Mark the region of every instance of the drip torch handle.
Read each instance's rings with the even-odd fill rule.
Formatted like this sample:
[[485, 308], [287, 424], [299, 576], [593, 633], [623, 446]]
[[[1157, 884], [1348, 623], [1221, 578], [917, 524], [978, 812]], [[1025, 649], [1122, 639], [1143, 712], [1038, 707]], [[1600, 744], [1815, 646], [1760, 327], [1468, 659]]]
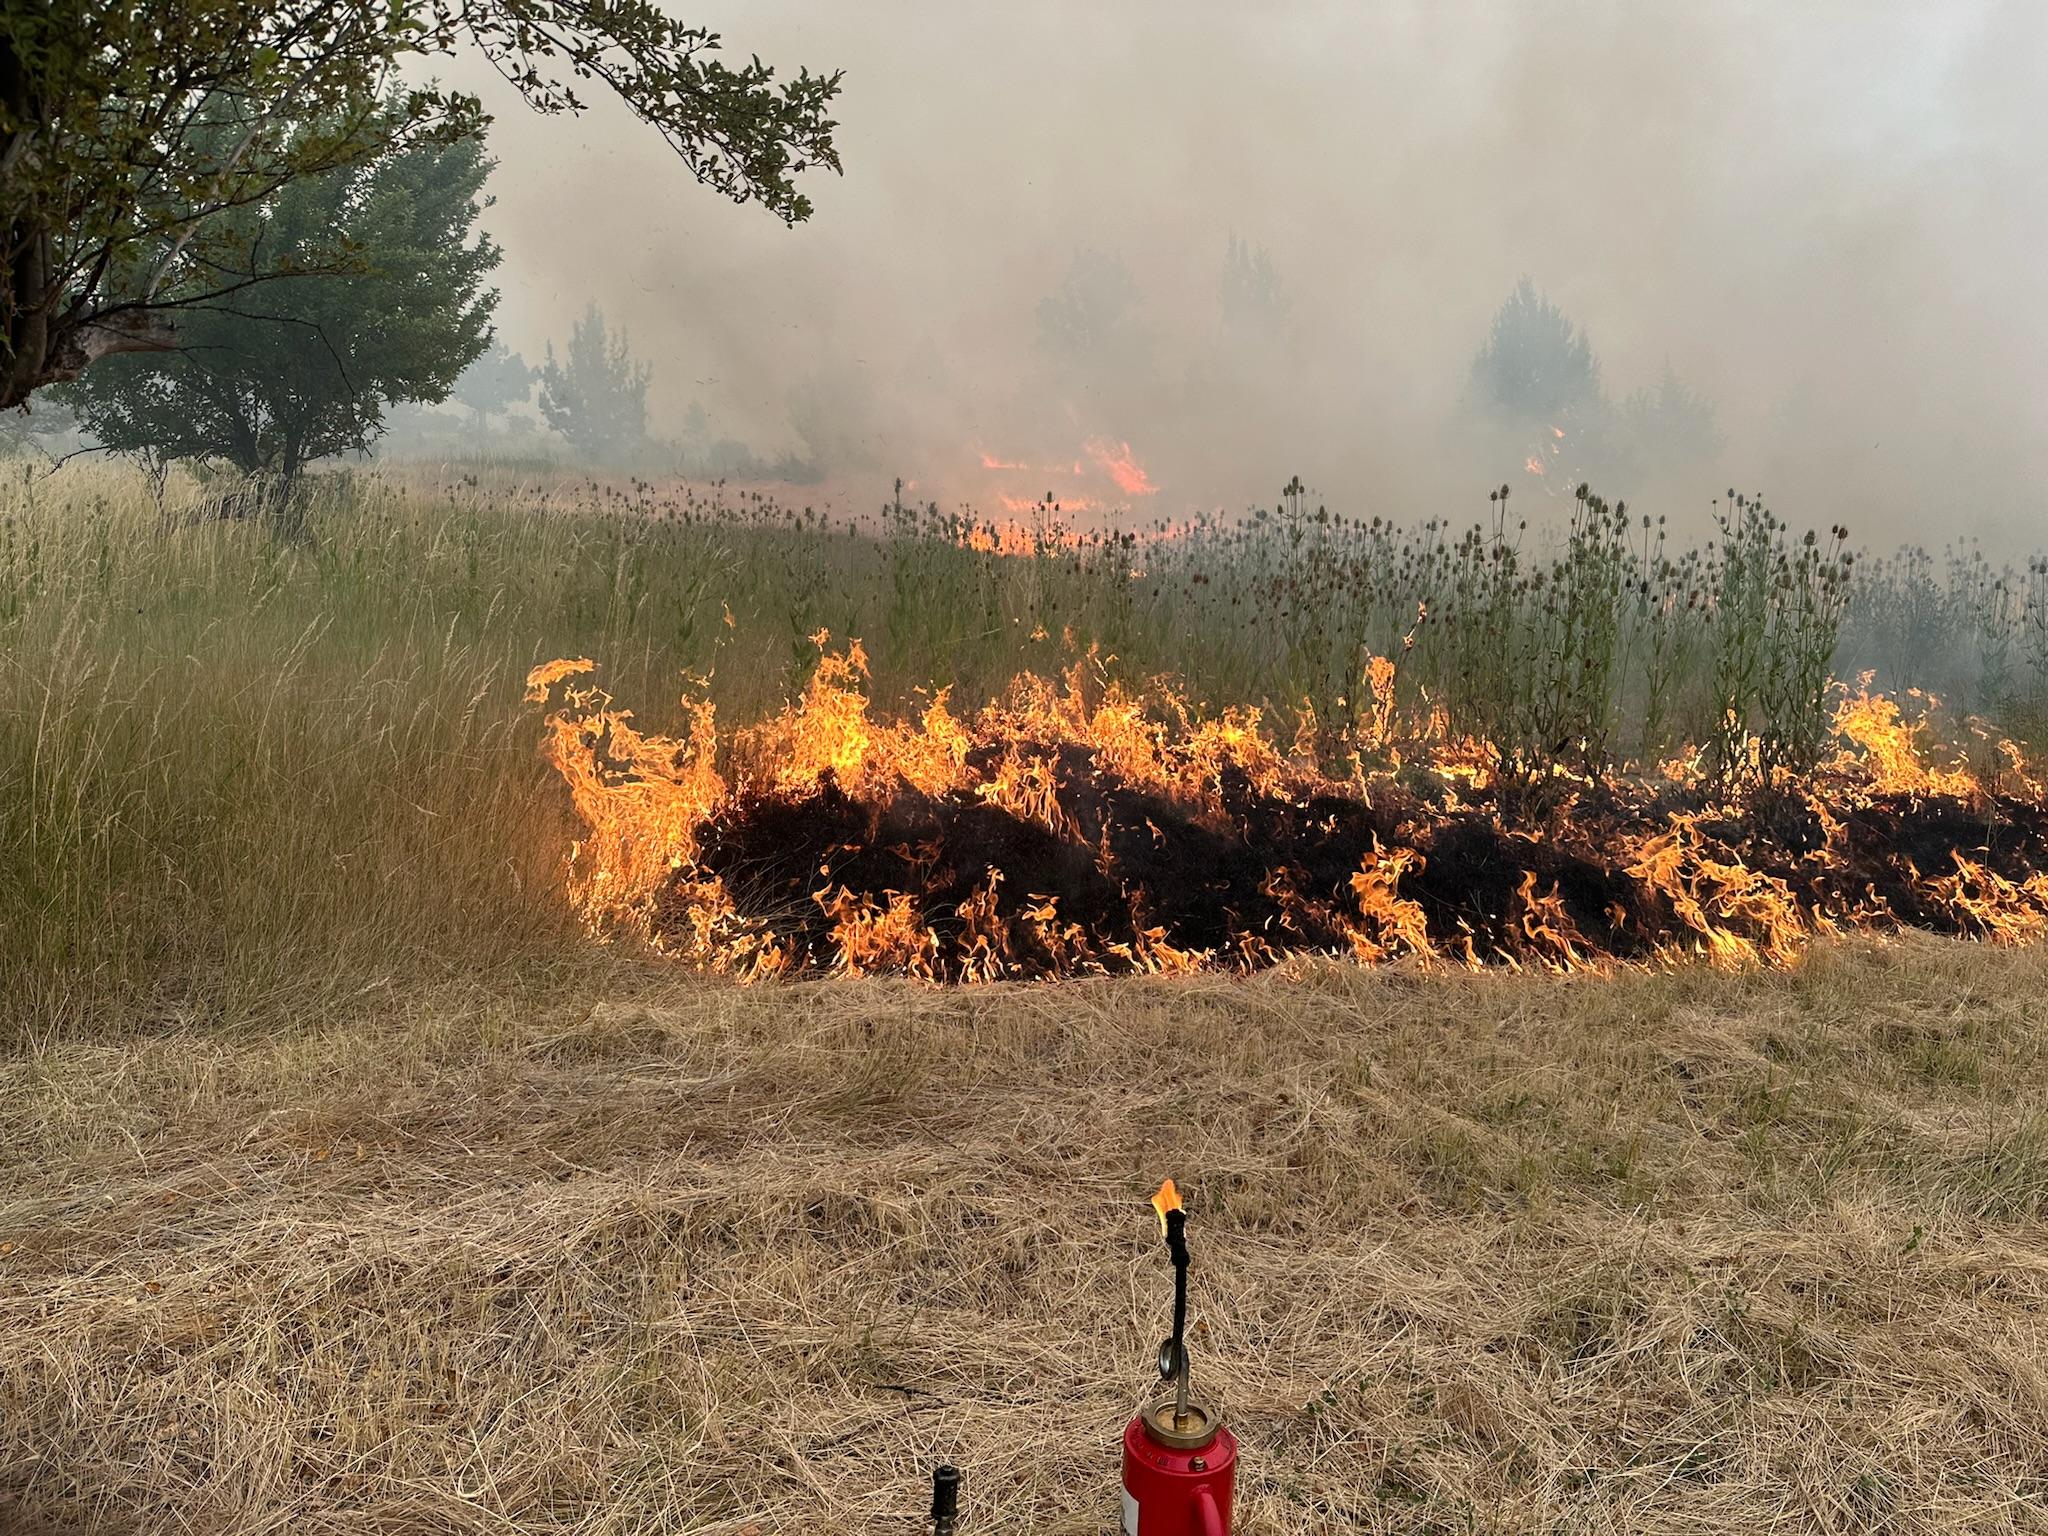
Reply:
[[933, 1489], [931, 1515], [934, 1536], [953, 1536], [957, 1528], [958, 1502], [961, 1474], [958, 1468], [950, 1464], [943, 1464], [934, 1469], [932, 1477]]

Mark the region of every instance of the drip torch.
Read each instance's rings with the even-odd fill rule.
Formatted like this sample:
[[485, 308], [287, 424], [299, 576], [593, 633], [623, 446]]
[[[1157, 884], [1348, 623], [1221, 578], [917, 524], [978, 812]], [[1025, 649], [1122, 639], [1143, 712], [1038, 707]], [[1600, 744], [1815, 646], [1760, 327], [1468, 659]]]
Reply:
[[1230, 1536], [1237, 1443], [1213, 1406], [1192, 1397], [1186, 1334], [1187, 1282], [1190, 1260], [1186, 1234], [1187, 1213], [1170, 1177], [1153, 1198], [1174, 1272], [1173, 1331], [1159, 1346], [1157, 1370], [1172, 1391], [1141, 1411], [1128, 1424], [1123, 1437], [1123, 1536]]

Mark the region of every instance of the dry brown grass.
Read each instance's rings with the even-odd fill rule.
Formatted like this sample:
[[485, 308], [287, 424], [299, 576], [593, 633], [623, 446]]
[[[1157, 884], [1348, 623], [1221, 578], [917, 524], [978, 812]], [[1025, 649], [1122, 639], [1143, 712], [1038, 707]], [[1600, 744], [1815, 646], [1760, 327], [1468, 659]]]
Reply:
[[2047, 957], [1918, 940], [1820, 951], [1792, 975], [1632, 974], [1604, 981], [1292, 969], [1250, 980], [1091, 983], [947, 993], [879, 982], [738, 990], [629, 973], [594, 1003], [425, 995], [406, 1014], [239, 1041], [197, 1029], [114, 1045], [62, 1043], [0, 1063], [0, 1528], [215, 1533], [912, 1531], [933, 1460], [964, 1465], [971, 1532], [1102, 1532], [1113, 1521], [1117, 1439], [1164, 1323], [1167, 1272], [1145, 1196], [1170, 1171], [1195, 1208], [1197, 1366], [1242, 1436], [1241, 1532], [2024, 1531], [2048, 1523]]

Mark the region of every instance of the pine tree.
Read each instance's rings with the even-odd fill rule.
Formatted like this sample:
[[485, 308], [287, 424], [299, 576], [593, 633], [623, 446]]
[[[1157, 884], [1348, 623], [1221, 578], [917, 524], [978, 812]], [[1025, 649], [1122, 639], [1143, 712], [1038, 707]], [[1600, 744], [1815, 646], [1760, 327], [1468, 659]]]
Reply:
[[541, 369], [538, 405], [549, 426], [562, 435], [588, 461], [601, 464], [626, 462], [642, 450], [647, 443], [646, 400], [652, 369], [633, 360], [624, 328], [611, 332], [599, 307], [592, 302], [573, 328], [565, 356], [559, 362], [551, 343]]
[[1515, 420], [1556, 422], [1573, 415], [1586, 416], [1596, 411], [1601, 401], [1600, 370], [1586, 336], [1524, 276], [1495, 315], [1487, 341], [1474, 360], [1471, 374], [1476, 404], [1490, 412]]
[[1684, 384], [1667, 361], [1657, 388], [1634, 390], [1622, 408], [1622, 423], [1628, 450], [1651, 469], [1702, 467], [1717, 459], [1723, 445], [1713, 403]]

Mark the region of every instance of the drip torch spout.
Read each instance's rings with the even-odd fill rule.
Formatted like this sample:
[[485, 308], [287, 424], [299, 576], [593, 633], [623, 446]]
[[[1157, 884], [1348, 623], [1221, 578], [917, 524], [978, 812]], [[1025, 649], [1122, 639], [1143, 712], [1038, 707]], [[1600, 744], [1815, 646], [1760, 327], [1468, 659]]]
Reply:
[[1186, 1211], [1172, 1210], [1165, 1214], [1166, 1240], [1175, 1274], [1175, 1289], [1171, 1346], [1171, 1360], [1176, 1380], [1175, 1413], [1176, 1428], [1184, 1431], [1188, 1421], [1189, 1397], [1189, 1361], [1185, 1339], [1188, 1270], [1190, 1258], [1186, 1240]]
[[957, 1529], [958, 1515], [958, 1503], [961, 1475], [957, 1467], [944, 1463], [934, 1469], [931, 1520], [934, 1536], [953, 1536]]

